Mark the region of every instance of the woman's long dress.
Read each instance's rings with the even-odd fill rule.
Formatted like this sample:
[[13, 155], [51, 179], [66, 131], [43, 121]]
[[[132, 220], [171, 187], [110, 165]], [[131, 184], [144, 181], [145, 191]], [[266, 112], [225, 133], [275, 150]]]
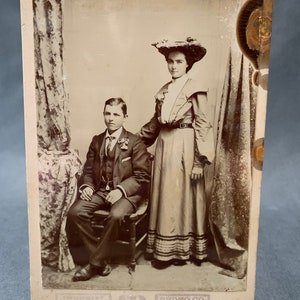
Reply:
[[[157, 260], [166, 261], [173, 259], [188, 260], [191, 256], [201, 260], [207, 256], [206, 251], [207, 238], [206, 233], [206, 205], [204, 187], [204, 178], [192, 182], [191, 177], [192, 168], [211, 162], [214, 152], [212, 130], [211, 124], [208, 120], [206, 90], [195, 88], [194, 80], [188, 79], [183, 85], [175, 99], [166, 124], [162, 117], [162, 109], [170, 83], [164, 85], [156, 95], [156, 110], [152, 119], [140, 130], [140, 135], [146, 144], [150, 145], [157, 139], [155, 154], [154, 169], [150, 207], [150, 218], [146, 251], [152, 254]], [[193, 128], [176, 128], [178, 123], [193, 124]]]

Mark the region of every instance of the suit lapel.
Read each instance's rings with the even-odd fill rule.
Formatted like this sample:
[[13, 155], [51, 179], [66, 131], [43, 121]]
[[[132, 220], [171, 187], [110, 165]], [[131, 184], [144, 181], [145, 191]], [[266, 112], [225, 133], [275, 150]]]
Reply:
[[121, 151], [121, 146], [119, 142], [119, 140], [121, 140], [123, 138], [127, 137], [127, 131], [123, 128], [120, 136], [116, 144], [115, 149], [115, 154], [114, 163], [116, 166], [116, 163], [122, 150]]
[[99, 174], [99, 180], [101, 180], [103, 169], [104, 160], [105, 154], [105, 132], [103, 133], [99, 136], [99, 149], [100, 147], [99, 152], [100, 159]]
[[103, 133], [99, 136], [99, 145], [100, 149], [99, 150], [100, 160], [101, 164], [104, 158], [105, 152], [105, 132]]

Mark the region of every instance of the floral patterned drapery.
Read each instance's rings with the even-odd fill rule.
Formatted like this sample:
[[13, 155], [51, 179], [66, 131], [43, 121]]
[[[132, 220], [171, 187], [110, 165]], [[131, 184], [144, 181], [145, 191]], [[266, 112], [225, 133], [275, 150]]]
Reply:
[[68, 98], [65, 91], [63, 63], [62, 2], [55, 0], [33, 0], [34, 22], [35, 64], [35, 71], [37, 118], [38, 151], [39, 173], [39, 194], [40, 214], [41, 248], [42, 264], [54, 267], [61, 271], [67, 271], [75, 267], [69, 250], [65, 227], [68, 210], [76, 196], [77, 185], [76, 174], [80, 171], [81, 163], [75, 150], [69, 149], [70, 137]]
[[61, 1], [51, 0], [33, 0], [34, 16], [34, 31], [35, 53], [35, 68], [36, 74], [35, 79], [36, 83], [37, 115], [37, 123], [38, 141], [39, 147], [49, 150], [60, 150], [64, 151], [68, 148], [70, 140], [70, 132], [68, 118], [69, 114], [67, 97], [65, 91], [64, 83], [63, 60], [63, 46], [62, 23], [62, 6]]
[[62, 271], [66, 271], [74, 268], [75, 266], [69, 250], [67, 237], [65, 228], [66, 228], [67, 213], [72, 203], [75, 201], [77, 193], [77, 179], [76, 175], [80, 167], [81, 163], [75, 150], [68, 150], [64, 152], [60, 151], [49, 151], [41, 149], [38, 153], [39, 163], [39, 176], [40, 216], [41, 244], [42, 264], [57, 268]]
[[229, 268], [223, 270], [222, 273], [233, 277], [241, 278], [245, 276], [247, 270], [248, 246], [249, 214], [252, 182], [251, 169], [251, 152], [253, 140], [255, 116], [256, 90], [251, 80], [252, 74], [252, 68], [248, 62], [238, 49], [231, 49], [228, 62], [220, 108], [217, 129], [216, 154], [214, 169], [214, 179], [212, 185], [212, 191], [209, 212], [209, 220], [217, 251], [221, 264]]

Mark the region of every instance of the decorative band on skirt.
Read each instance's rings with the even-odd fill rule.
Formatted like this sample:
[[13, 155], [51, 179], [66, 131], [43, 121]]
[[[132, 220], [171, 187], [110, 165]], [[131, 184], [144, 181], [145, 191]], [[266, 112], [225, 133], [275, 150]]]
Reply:
[[154, 258], [159, 260], [166, 261], [172, 259], [188, 260], [191, 257], [201, 260], [207, 257], [207, 235], [205, 234], [200, 235], [191, 232], [186, 235], [180, 235], [166, 236], [158, 234], [155, 230], [149, 230], [148, 233], [147, 247], [146, 251], [153, 254]]

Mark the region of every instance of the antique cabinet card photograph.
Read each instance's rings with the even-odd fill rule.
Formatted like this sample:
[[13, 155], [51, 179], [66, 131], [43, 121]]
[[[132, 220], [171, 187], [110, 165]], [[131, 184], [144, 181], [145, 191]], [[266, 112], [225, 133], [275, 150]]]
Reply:
[[254, 299], [260, 194], [263, 158], [269, 58], [272, 21], [272, 0], [151, 0], [147, 1], [95, 0], [22, 0], [21, 4], [28, 201], [29, 212], [31, 299], [76, 300], [152, 299], [161, 300], [177, 300]]

